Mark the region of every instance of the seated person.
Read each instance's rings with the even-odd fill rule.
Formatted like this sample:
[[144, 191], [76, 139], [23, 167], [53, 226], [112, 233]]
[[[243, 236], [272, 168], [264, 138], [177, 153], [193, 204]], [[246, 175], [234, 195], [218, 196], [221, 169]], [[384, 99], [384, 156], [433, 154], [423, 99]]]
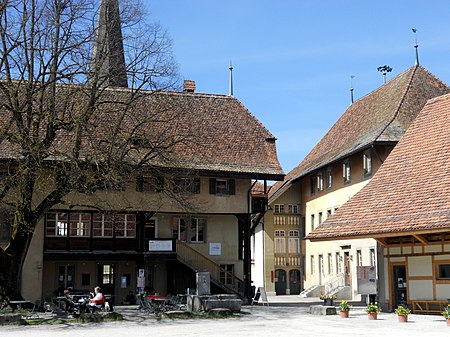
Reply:
[[90, 299], [88, 305], [91, 309], [91, 311], [95, 311], [95, 309], [101, 309], [102, 305], [105, 303], [105, 298], [102, 292], [101, 293], [101, 288], [97, 286], [94, 290], [93, 298]]
[[70, 292], [67, 288], [63, 293], [64, 297], [65, 309], [66, 311], [72, 313], [74, 310], [75, 304], [70, 297]]

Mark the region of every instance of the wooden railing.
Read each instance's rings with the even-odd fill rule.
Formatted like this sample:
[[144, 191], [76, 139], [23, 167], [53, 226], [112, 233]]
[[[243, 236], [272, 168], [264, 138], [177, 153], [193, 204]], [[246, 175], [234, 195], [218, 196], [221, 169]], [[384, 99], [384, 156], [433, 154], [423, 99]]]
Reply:
[[206, 271], [210, 273], [211, 281], [223, 289], [236, 294], [242, 297], [243, 295], [243, 281], [232, 273], [222, 268], [214, 261], [210, 259], [183, 242], [177, 241], [176, 245], [177, 259], [195, 271], [198, 272]]

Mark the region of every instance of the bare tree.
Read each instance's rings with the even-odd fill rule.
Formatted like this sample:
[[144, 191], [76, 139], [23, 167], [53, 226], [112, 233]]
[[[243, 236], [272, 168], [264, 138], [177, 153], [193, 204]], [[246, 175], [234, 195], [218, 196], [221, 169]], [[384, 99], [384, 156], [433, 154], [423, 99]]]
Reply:
[[[110, 78], [104, 76], [104, 64], [111, 61], [110, 47], [98, 37], [103, 33], [110, 34], [115, 28], [97, 19], [99, 2], [94, 0], [0, 0], [0, 174], [3, 179], [0, 183], [0, 206], [2, 226], [9, 222], [11, 230], [9, 244], [0, 250], [0, 295], [20, 298], [21, 271], [36, 225], [52, 206], [69, 202], [65, 199], [71, 192], [94, 193], [97, 189], [118, 187], [142, 168], [151, 164], [154, 169], [173, 166], [172, 148], [188, 141], [189, 136], [182, 136], [174, 131], [177, 117], [171, 113], [170, 102], [153, 101], [149, 96], [158, 90], [174, 88], [178, 82], [176, 65], [171, 55], [171, 42], [166, 33], [159, 25], [146, 23], [143, 19], [141, 7], [134, 1], [123, 2], [120, 10], [127, 89], [111, 89]], [[145, 110], [145, 119], [141, 114]]]

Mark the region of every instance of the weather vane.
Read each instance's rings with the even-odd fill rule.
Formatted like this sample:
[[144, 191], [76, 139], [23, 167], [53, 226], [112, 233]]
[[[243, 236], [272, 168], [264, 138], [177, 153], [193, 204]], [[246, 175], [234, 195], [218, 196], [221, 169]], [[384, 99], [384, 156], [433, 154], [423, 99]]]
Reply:
[[413, 34], [414, 32], [415, 39], [415, 43], [414, 47], [416, 52], [416, 57], [415, 64], [418, 65], [419, 65], [419, 61], [418, 48], [419, 46], [417, 40], [417, 30], [416, 28], [412, 28]]
[[384, 65], [377, 68], [377, 70], [383, 74], [384, 82], [385, 84], [386, 82], [386, 75], [387, 73], [392, 71], [392, 68], [386, 65]]

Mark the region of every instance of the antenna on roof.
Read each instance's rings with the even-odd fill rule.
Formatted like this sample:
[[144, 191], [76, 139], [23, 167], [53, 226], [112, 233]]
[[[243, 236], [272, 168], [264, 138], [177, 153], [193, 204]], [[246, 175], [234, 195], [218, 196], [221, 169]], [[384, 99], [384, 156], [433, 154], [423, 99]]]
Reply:
[[350, 76], [351, 80], [350, 90], [351, 98], [351, 105], [354, 101], [354, 97], [353, 92], [354, 91], [353, 86], [353, 80], [355, 77], [355, 75], [352, 75]]
[[386, 82], [386, 75], [387, 73], [392, 71], [392, 68], [386, 65], [382, 66], [381, 66], [376, 69], [383, 74], [384, 82], [385, 84]]
[[230, 65], [229, 69], [230, 71], [229, 88], [229, 95], [232, 96], [233, 96], [233, 74], [232, 76], [233, 68], [232, 63], [230, 60]]
[[417, 29], [413, 28], [412, 27], [413, 34], [414, 32], [415, 40], [415, 45], [414, 45], [416, 57], [415, 61], [415, 65], [419, 65], [420, 64], [419, 61], [418, 47], [419, 47], [417, 40]]

